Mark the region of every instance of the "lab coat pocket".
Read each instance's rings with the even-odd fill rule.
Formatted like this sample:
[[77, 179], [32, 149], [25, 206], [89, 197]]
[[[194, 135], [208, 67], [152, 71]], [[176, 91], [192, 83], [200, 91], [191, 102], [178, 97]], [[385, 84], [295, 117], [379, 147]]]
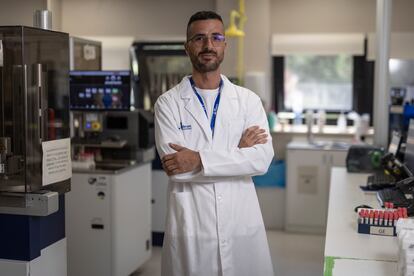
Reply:
[[193, 217], [194, 213], [192, 193], [190, 192], [173, 192], [170, 197], [171, 207], [169, 219], [167, 227], [167, 231], [171, 236], [175, 236], [177, 237], [191, 235], [195, 232], [194, 225], [195, 225]]
[[232, 150], [238, 147], [241, 138], [244, 130], [244, 120], [240, 119], [235, 119], [237, 120], [231, 120], [228, 125], [228, 150]]

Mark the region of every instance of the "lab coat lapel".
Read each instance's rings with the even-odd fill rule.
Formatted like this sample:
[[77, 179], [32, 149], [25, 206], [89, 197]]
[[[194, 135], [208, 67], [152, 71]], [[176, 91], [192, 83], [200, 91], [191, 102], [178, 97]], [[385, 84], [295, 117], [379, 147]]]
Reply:
[[222, 75], [223, 83], [223, 87], [221, 96], [220, 103], [217, 114], [216, 126], [215, 127], [214, 144], [219, 144], [224, 143], [223, 139], [227, 139], [224, 133], [227, 133], [228, 122], [231, 121], [234, 114], [234, 106], [237, 99], [237, 95], [233, 85], [226, 77]]
[[184, 108], [191, 114], [194, 119], [199, 125], [207, 139], [210, 143], [212, 140], [212, 133], [210, 128], [210, 124], [205, 114], [201, 105], [193, 91], [188, 78], [184, 78], [181, 84], [183, 87], [181, 96], [182, 100], [186, 101]]

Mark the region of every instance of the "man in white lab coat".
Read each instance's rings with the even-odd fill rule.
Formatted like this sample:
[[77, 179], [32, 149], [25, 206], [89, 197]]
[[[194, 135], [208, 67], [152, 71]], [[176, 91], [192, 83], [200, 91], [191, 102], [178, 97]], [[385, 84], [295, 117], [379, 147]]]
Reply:
[[249, 90], [231, 83], [225, 76], [221, 75], [219, 66], [223, 59], [226, 45], [222, 20], [220, 16], [213, 12], [198, 12], [190, 18], [187, 28], [187, 40], [185, 48], [193, 66], [192, 75], [186, 77], [176, 86], [159, 97], [155, 105], [155, 125], [157, 149], [162, 159], [164, 169], [170, 177], [168, 197], [168, 210], [162, 259], [162, 276], [184, 276], [188, 275], [203, 276], [226, 275], [239, 276], [262, 276], [273, 275], [273, 268], [261, 213], [251, 176], [266, 173], [274, 154], [267, 119], [259, 97]]

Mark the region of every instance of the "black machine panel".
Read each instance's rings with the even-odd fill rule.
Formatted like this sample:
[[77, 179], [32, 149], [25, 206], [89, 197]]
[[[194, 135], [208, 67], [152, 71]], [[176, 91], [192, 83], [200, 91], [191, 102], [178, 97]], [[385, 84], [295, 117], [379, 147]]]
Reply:
[[129, 71], [70, 71], [70, 106], [71, 110], [129, 110], [131, 106], [131, 96], [130, 73]]

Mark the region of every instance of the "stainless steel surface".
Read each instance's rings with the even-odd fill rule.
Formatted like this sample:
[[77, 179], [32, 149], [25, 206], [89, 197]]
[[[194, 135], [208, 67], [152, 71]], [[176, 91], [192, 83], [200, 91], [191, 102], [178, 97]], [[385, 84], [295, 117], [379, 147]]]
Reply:
[[68, 107], [69, 93], [68, 76], [69, 71], [68, 48], [68, 34], [22, 26], [0, 27], [0, 39], [2, 43], [3, 54], [3, 65], [0, 69], [0, 91], [1, 95], [0, 104], [0, 137], [10, 137], [11, 154], [7, 155], [8, 165], [5, 169], [6, 173], [0, 178], [0, 192], [24, 192], [29, 193], [44, 189], [65, 193], [70, 190], [70, 179], [43, 186], [42, 180], [42, 142], [46, 142], [69, 137], [69, 112]]
[[392, 13], [392, 0], [377, 0], [376, 21], [376, 56], [375, 65], [374, 88], [374, 101], [373, 105], [374, 109], [374, 127], [375, 131], [374, 136], [374, 145], [385, 147], [388, 145], [389, 129], [389, 112], [383, 112], [389, 109], [389, 66], [390, 44]]
[[47, 192], [43, 193], [0, 193], [0, 213], [3, 214], [25, 215], [32, 216], [47, 216], [54, 213], [58, 211], [59, 207], [59, 197], [57, 192]]
[[33, 25], [34, 27], [47, 30], [52, 30], [52, 15], [51, 11], [47, 10], [37, 10], [34, 12]]
[[3, 65], [3, 51], [2, 40], [0, 40], [0, 67], [4, 66]]
[[41, 143], [44, 136], [44, 130], [42, 125], [43, 117], [42, 119], [43, 110], [42, 106], [43, 98], [43, 87], [42, 68], [42, 64], [35, 64], [34, 66], [35, 78], [36, 84], [35, 85], [37, 89], [37, 94], [38, 102], [37, 100], [38, 117], [37, 117], [39, 133], [39, 142]]

